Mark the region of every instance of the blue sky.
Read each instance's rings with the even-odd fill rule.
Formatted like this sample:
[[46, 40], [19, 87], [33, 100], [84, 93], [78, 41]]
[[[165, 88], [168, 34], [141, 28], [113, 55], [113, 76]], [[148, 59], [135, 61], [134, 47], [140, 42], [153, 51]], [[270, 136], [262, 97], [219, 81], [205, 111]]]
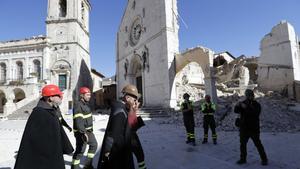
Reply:
[[[291, 23], [294, 27], [299, 37], [300, 29], [300, 0], [178, 0], [179, 13], [187, 25], [187, 29], [181, 21], [179, 34], [180, 46], [180, 51], [200, 45], [207, 47], [216, 52], [228, 51], [235, 56], [239, 56], [243, 54], [247, 56], [259, 56], [259, 44], [264, 35], [270, 32], [272, 27], [279, 23], [282, 20], [286, 20]], [[115, 74], [115, 53], [116, 33], [124, 11], [127, 0], [90, 0], [93, 7], [90, 16], [90, 46], [92, 63], [92, 67], [108, 77]], [[33, 36], [46, 34], [45, 20], [47, 13], [47, 0], [0, 0], [0, 41], [3, 41], [27, 38]]]

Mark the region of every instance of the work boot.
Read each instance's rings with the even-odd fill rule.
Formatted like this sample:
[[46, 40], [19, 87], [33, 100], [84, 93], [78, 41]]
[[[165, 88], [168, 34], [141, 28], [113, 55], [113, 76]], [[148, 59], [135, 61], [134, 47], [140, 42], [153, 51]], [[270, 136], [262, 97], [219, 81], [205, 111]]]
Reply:
[[188, 144], [192, 141], [190, 140], [192, 139], [188, 138], [187, 137], [186, 144]]
[[213, 139], [213, 144], [216, 145], [217, 144], [217, 140], [215, 139]]
[[265, 166], [268, 165], [268, 160], [262, 160], [261, 163], [261, 165]]
[[207, 138], [204, 138], [202, 142], [202, 144], [206, 144], [208, 142]]
[[81, 169], [79, 165], [71, 165], [71, 169]]
[[194, 140], [192, 143], [193, 146], [196, 146], [196, 144]]
[[94, 169], [92, 165], [92, 160], [94, 159], [90, 158], [87, 158], [86, 162], [83, 169]]
[[245, 159], [241, 159], [236, 162], [236, 163], [240, 165], [243, 164], [245, 164], [247, 161]]

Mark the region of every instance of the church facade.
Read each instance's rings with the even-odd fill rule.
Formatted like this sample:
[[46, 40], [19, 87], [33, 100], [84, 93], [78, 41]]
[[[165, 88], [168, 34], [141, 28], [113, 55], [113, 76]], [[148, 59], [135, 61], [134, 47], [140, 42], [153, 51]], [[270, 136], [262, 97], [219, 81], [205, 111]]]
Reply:
[[61, 108], [64, 112], [72, 108], [73, 102], [78, 96], [78, 88], [82, 86], [87, 86], [91, 88], [93, 84], [90, 71], [89, 28], [89, 14], [91, 7], [89, 0], [48, 0], [48, 10], [46, 22], [46, 36], [37, 36], [22, 40], [16, 40], [0, 42], [0, 113], [5, 114], [9, 114], [22, 107], [39, 98], [41, 88], [46, 84], [57, 84], [64, 93], [63, 103]]

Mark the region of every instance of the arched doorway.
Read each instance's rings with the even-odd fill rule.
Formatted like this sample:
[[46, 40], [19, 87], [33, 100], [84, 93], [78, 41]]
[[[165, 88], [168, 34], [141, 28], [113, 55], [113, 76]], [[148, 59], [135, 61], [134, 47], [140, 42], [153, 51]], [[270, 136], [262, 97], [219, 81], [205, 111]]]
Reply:
[[4, 105], [6, 104], [7, 100], [4, 92], [0, 90], [0, 114], [3, 114], [4, 112]]
[[214, 73], [213, 62], [213, 56], [214, 56], [213, 52], [209, 49], [202, 47], [197, 47], [190, 50], [188, 50], [181, 54], [177, 55], [176, 56], [176, 74], [182, 70], [185, 66], [192, 62], [194, 62], [198, 63], [201, 68], [202, 68], [204, 76], [205, 88], [205, 93], [211, 95], [214, 102], [217, 102], [217, 95], [216, 90]]
[[181, 100], [183, 100], [183, 95], [184, 93], [188, 93], [194, 101], [195, 100], [199, 100], [203, 98], [205, 93], [205, 76], [203, 70], [199, 64], [195, 62], [191, 62], [185, 66], [181, 71], [177, 73], [175, 78], [176, 88], [176, 94], [177, 102]]
[[130, 63], [129, 72], [128, 76], [129, 78], [130, 83], [136, 85], [137, 88], [139, 93], [142, 95], [140, 99], [141, 106], [143, 104], [145, 96], [144, 98], [143, 93], [143, 69], [142, 65], [141, 58], [139, 55], [135, 55], [131, 61]]
[[13, 90], [15, 97], [13, 101], [15, 103], [16, 103], [26, 98], [25, 92], [21, 89], [20, 88], [16, 88]]

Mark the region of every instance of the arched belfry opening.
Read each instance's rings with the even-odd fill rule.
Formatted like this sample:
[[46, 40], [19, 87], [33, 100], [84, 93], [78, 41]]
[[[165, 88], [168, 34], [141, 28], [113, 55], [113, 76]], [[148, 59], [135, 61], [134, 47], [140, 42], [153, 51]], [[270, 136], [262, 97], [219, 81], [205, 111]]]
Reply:
[[67, 0], [59, 0], [59, 17], [66, 17], [67, 13]]

